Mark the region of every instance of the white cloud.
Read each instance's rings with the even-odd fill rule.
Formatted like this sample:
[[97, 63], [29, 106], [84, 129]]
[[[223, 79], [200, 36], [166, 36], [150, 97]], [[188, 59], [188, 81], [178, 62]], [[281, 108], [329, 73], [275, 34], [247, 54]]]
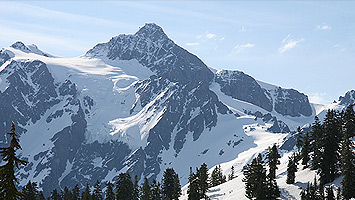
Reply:
[[279, 49], [279, 52], [282, 53], [283, 53], [297, 46], [300, 42], [304, 42], [305, 40], [304, 38], [296, 39], [295, 40], [291, 34], [290, 34], [282, 40], [282, 45]]
[[323, 25], [316, 25], [316, 30], [331, 30], [332, 28], [326, 24], [324, 22]]
[[311, 103], [320, 104], [328, 104], [332, 102], [328, 102], [327, 97], [329, 96], [325, 93], [320, 93], [316, 92], [318, 93], [313, 93], [309, 95], [308, 94], [309, 100]]
[[196, 42], [194, 43], [186, 43], [186, 46], [196, 46], [200, 44]]
[[246, 26], [242, 26], [242, 28], [238, 31], [241, 32], [246, 32], [247, 31], [245, 27]]
[[236, 54], [241, 52], [245, 50], [244, 49], [248, 48], [252, 48], [256, 46], [255, 45], [250, 43], [246, 43], [248, 44], [238, 45], [237, 44], [234, 48], [234, 52], [232, 53]]
[[344, 45], [342, 45], [338, 43], [336, 44], [332, 47], [340, 49], [341, 52], [343, 52], [347, 49], [342, 46]]
[[209, 39], [211, 39], [215, 37], [216, 35], [211, 33], [207, 33], [209, 34], [206, 34], [206, 37]]

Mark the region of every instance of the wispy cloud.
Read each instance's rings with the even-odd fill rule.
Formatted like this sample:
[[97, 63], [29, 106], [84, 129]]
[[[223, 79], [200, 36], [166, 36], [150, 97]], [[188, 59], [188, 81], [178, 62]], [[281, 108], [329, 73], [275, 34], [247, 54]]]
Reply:
[[336, 44], [332, 47], [339, 49], [340, 49], [341, 52], [344, 52], [346, 49], [344, 46], [338, 43]]
[[255, 45], [250, 43], [248, 43], [246, 44], [236, 45], [233, 49], [233, 53], [231, 54], [236, 54], [242, 52], [246, 49], [248, 48], [252, 48], [256, 46]]
[[325, 93], [320, 93], [316, 92], [318, 93], [313, 93], [309, 95], [308, 94], [309, 100], [311, 103], [322, 104], [328, 104], [332, 102], [328, 102], [328, 95]]
[[196, 46], [200, 44], [196, 42], [194, 43], [186, 43], [186, 46]]
[[283, 53], [291, 49], [292, 49], [297, 46], [300, 42], [304, 42], [306, 40], [303, 38], [297, 39], [293, 39], [295, 38], [290, 34], [282, 40], [282, 45], [279, 49], [279, 52], [282, 53]]
[[207, 31], [205, 33], [200, 35], [196, 36], [197, 39], [207, 39], [208, 40], [216, 37], [216, 34], [210, 33]]
[[325, 23], [322, 24], [324, 25], [316, 25], [316, 30], [322, 30], [326, 31], [327, 30], [331, 30], [332, 28], [328, 25]]
[[246, 32], [248, 30], [244, 27], [246, 26], [242, 26], [242, 28], [238, 31], [241, 32]]

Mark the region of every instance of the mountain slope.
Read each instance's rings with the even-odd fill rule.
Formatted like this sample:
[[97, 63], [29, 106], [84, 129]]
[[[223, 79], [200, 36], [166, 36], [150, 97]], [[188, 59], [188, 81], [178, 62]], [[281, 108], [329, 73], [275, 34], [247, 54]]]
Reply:
[[[93, 185], [97, 179], [105, 181], [113, 180], [121, 172], [127, 171], [139, 178], [146, 176], [150, 179], [161, 178], [163, 171], [169, 167], [174, 167], [181, 178], [181, 183], [186, 184], [190, 167], [196, 167], [205, 162], [211, 167], [243, 156], [239, 170], [252, 158], [255, 153], [241, 154], [252, 149], [259, 151], [275, 142], [281, 143], [288, 138], [288, 133], [300, 125], [311, 122], [315, 114], [313, 106], [309, 104], [307, 96], [293, 89], [287, 89], [263, 83], [242, 72], [222, 70], [214, 73], [197, 57], [175, 44], [158, 25], [149, 23], [140, 28], [135, 34], [127, 35], [123, 34], [112, 38], [109, 42], [96, 45], [83, 56], [76, 58], [64, 58], [53, 56], [29, 45], [18, 42], [0, 51], [0, 128], [8, 131], [10, 122], [14, 121], [21, 136], [22, 156], [31, 163], [19, 171], [21, 185], [27, 184], [28, 180], [37, 181], [44, 190], [46, 195], [55, 188], [72, 187], [77, 183], [82, 187], [87, 183]], [[260, 146], [257, 138], [251, 132], [252, 127], [260, 135], [269, 135], [273, 137]], [[2, 135], [0, 139], [2, 145], [6, 145], [6, 138]]]

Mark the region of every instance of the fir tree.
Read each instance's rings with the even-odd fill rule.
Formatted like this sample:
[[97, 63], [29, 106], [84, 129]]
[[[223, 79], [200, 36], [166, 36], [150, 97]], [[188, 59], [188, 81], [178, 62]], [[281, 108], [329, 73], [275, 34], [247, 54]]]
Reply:
[[162, 193], [160, 183], [154, 179], [152, 182], [151, 186], [152, 194], [152, 199], [155, 200], [161, 200], [162, 198]]
[[153, 199], [152, 194], [151, 187], [147, 178], [145, 177], [144, 176], [144, 181], [141, 188], [141, 193], [140, 200], [151, 200]]
[[115, 200], [115, 195], [113, 189], [114, 185], [110, 182], [108, 182], [104, 185], [106, 185], [105, 198], [105, 200]]
[[80, 198], [80, 189], [78, 185], [77, 183], [72, 190], [71, 194], [72, 192], [72, 200], [79, 200]]
[[333, 193], [333, 188], [330, 186], [326, 188], [326, 193], [325, 200], [335, 200], [334, 191]]
[[249, 163], [246, 168], [243, 172], [244, 176], [243, 182], [245, 182], [245, 187], [246, 197], [250, 199], [254, 199], [259, 200], [267, 199], [268, 188], [267, 183], [266, 169], [264, 168], [261, 154], [259, 154], [258, 157], [253, 159], [250, 165]]
[[72, 198], [72, 194], [70, 190], [69, 190], [67, 186], [65, 186], [62, 197], [64, 200], [71, 200]]
[[116, 184], [116, 199], [125, 200], [132, 200], [134, 197], [134, 186], [131, 180], [131, 177], [128, 172], [126, 173], [120, 173]]
[[62, 199], [60, 195], [57, 190], [58, 189], [54, 189], [51, 193], [50, 199], [55, 200], [62, 200]]
[[309, 133], [307, 132], [305, 136], [304, 136], [302, 149], [301, 152], [302, 165], [306, 166], [305, 167], [305, 169], [308, 165], [308, 162], [310, 159], [309, 155], [310, 151], [310, 144], [309, 137]]
[[296, 145], [298, 152], [299, 154], [303, 144], [302, 129], [299, 127], [297, 127], [296, 141]]
[[163, 199], [178, 200], [178, 199], [181, 195], [181, 186], [179, 182], [179, 178], [177, 174], [175, 172], [173, 168], [167, 168], [164, 172], [162, 182], [162, 193]]
[[134, 178], [133, 193], [133, 199], [131, 200], [138, 200], [139, 198], [139, 190], [138, 181], [138, 177], [136, 174]]
[[330, 182], [334, 180], [337, 175], [340, 165], [339, 159], [340, 157], [339, 151], [340, 147], [339, 146], [341, 139], [341, 129], [340, 118], [337, 111], [332, 110], [328, 110], [323, 124], [324, 126], [324, 130], [323, 147], [324, 151], [322, 157], [320, 168], [320, 183], [323, 187], [323, 185]]
[[267, 164], [269, 168], [269, 173], [268, 175], [270, 179], [275, 179], [276, 177], [276, 171], [278, 167], [276, 166], [280, 164], [279, 158], [281, 158], [280, 154], [279, 154], [275, 143], [271, 148], [269, 147], [266, 155], [267, 161], [268, 159]]
[[200, 199], [208, 199], [208, 196], [206, 194], [208, 191], [209, 184], [208, 182], [208, 178], [209, 176], [208, 171], [207, 164], [203, 163], [197, 171], [197, 175], [198, 181], [199, 191]]
[[231, 180], [235, 178], [235, 170], [233, 165], [231, 168], [231, 171], [229, 175], [228, 176], [228, 180]]
[[38, 195], [38, 188], [36, 183], [34, 182], [29, 181], [22, 189], [23, 196], [22, 199], [25, 200], [32, 200], [37, 199]]
[[312, 125], [311, 138], [312, 138], [311, 147], [311, 151], [313, 151], [312, 164], [312, 169], [316, 170], [320, 168], [322, 160], [323, 142], [324, 134], [323, 127], [318, 117], [316, 116], [315, 115], [315, 120]]
[[295, 172], [297, 172], [297, 163], [296, 156], [294, 155], [292, 156], [290, 156], [289, 159], [287, 169], [287, 176], [286, 183], [289, 184], [293, 184], [295, 181]]
[[81, 196], [81, 200], [91, 200], [91, 194], [89, 186], [89, 184], [86, 184], [86, 187]]
[[46, 198], [44, 196], [42, 191], [39, 191], [37, 200], [46, 200]]
[[341, 183], [343, 191], [342, 190], [342, 195], [345, 199], [349, 199], [355, 197], [355, 155], [354, 150], [355, 148], [350, 138], [354, 135], [355, 131], [355, 113], [353, 109], [353, 105], [349, 105], [344, 115], [343, 138], [341, 152], [342, 174], [344, 176]]
[[92, 200], [103, 200], [102, 193], [101, 185], [99, 181], [98, 179], [94, 185], [94, 189], [92, 193]]
[[8, 133], [7, 133], [11, 139], [9, 147], [4, 147], [0, 148], [0, 156], [2, 157], [3, 163], [4, 161], [6, 165], [0, 166], [0, 199], [14, 200], [19, 199], [22, 195], [22, 193], [17, 189], [15, 184], [19, 181], [17, 179], [15, 176], [15, 168], [19, 169], [21, 164], [22, 165], [27, 165], [28, 162], [24, 160], [19, 159], [16, 155], [16, 150], [18, 149], [22, 149], [17, 138], [17, 134], [15, 132], [15, 127], [14, 123], [12, 123], [10, 132]]
[[278, 187], [275, 179], [271, 179], [270, 177], [267, 177], [267, 185], [266, 198], [264, 199], [274, 200], [278, 198], [279, 196], [280, 198], [281, 191], [280, 193], [279, 187]]
[[195, 200], [200, 199], [199, 188], [199, 184], [198, 177], [195, 172], [194, 174], [191, 167], [190, 169], [189, 182], [188, 190], [187, 191], [188, 195], [188, 199], [191, 200]]
[[220, 165], [219, 165], [217, 166], [216, 166], [212, 172], [211, 177], [211, 187], [213, 187], [221, 184], [226, 182], [226, 176], [224, 176]]

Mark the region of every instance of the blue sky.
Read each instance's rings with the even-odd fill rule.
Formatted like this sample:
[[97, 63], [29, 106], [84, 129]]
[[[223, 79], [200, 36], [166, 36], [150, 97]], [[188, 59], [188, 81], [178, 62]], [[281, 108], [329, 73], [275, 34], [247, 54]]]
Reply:
[[107, 41], [113, 36], [123, 33], [129, 34], [134, 32], [146, 22], [153, 22], [163, 27], [168, 36], [181, 46], [200, 57], [208, 66], [219, 69], [232, 69], [241, 70], [259, 80], [289, 88], [294, 88], [308, 95], [312, 102], [325, 103], [330, 103], [348, 90], [355, 89], [355, 10], [355, 1], [221, 1], [20, 1], [16, 2], [0, 1], [0, 47], [8, 46], [18, 40], [22, 41], [27, 44], [36, 44], [41, 49], [52, 54], [68, 57], [75, 57], [83, 54], [97, 43]]

